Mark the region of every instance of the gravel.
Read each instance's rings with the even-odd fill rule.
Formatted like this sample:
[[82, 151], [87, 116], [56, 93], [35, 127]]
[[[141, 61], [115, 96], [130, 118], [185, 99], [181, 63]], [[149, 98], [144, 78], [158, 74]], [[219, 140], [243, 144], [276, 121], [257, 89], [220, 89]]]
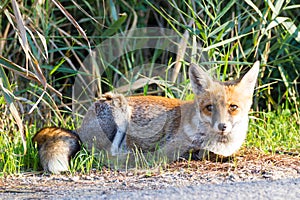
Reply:
[[248, 150], [242, 152], [226, 162], [206, 161], [179, 161], [164, 167], [160, 167], [144, 170], [133, 169], [125, 171], [115, 171], [104, 168], [100, 171], [95, 170], [88, 174], [79, 174], [51, 175], [47, 174], [30, 172], [17, 175], [8, 175], [0, 179], [0, 193], [1, 199], [93, 199], [158, 199], [181, 199], [184, 197], [190, 199], [200, 198], [211, 199], [246, 199], [285, 199], [282, 197], [290, 197], [287, 199], [299, 199], [300, 173], [300, 159], [299, 155], [294, 156], [290, 155], [266, 154], [252, 150]]

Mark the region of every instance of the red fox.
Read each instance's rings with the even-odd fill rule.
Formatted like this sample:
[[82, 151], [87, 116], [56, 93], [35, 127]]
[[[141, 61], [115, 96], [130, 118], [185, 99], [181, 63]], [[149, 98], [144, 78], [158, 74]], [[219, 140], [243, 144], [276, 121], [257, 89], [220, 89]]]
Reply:
[[[195, 64], [191, 64], [189, 70], [189, 76], [192, 88], [195, 98], [193, 101], [183, 101], [176, 99], [152, 96], [135, 96], [125, 97], [120, 94], [106, 93], [103, 98], [95, 102], [89, 109], [83, 120], [81, 127], [76, 131], [84, 145], [89, 149], [93, 147], [100, 150], [105, 150], [112, 156], [121, 156], [131, 152], [136, 148], [144, 152], [159, 152], [167, 157], [168, 161], [173, 161], [190, 152], [195, 152], [199, 151], [199, 156], [203, 156], [205, 152], [210, 152], [224, 156], [229, 156], [236, 152], [241, 146], [246, 136], [248, 128], [248, 115], [252, 102], [252, 97], [259, 70], [259, 62], [257, 61], [250, 70], [246, 73], [242, 79], [233, 81], [221, 82], [212, 80], [208, 74]], [[63, 170], [58, 167], [51, 168], [46, 164], [58, 154], [75, 153], [80, 147], [78, 142], [75, 146], [70, 144], [55, 148], [49, 148], [45, 146], [45, 141], [34, 140], [41, 146], [39, 153], [43, 168], [51, 172], [66, 171], [67, 167]], [[58, 135], [68, 133], [68, 131], [60, 128], [53, 128], [51, 129], [44, 129], [36, 134], [35, 139], [41, 134], [55, 135], [58, 129]], [[47, 137], [46, 141], [54, 145], [54, 141], [51, 137]], [[69, 150], [61, 150], [61, 148], [69, 148]], [[57, 155], [58, 158], [66, 155]], [[70, 136], [70, 140], [75, 139]], [[64, 163], [69, 160], [65, 159]]]

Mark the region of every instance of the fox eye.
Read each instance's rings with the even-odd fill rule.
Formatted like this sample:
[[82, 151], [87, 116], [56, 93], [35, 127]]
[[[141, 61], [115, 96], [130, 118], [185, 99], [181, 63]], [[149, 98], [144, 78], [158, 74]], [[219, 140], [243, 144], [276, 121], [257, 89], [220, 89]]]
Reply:
[[238, 108], [238, 106], [234, 104], [232, 104], [229, 106], [229, 110], [232, 111], [236, 111]]
[[212, 112], [213, 108], [213, 105], [207, 105], [205, 108], [208, 110], [206, 111]]

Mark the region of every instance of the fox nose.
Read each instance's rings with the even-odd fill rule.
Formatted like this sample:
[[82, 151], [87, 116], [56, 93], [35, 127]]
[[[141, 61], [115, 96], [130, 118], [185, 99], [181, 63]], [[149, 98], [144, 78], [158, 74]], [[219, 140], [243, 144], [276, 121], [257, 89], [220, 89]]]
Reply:
[[228, 126], [224, 123], [219, 123], [218, 125], [218, 129], [221, 131], [225, 131], [227, 127]]

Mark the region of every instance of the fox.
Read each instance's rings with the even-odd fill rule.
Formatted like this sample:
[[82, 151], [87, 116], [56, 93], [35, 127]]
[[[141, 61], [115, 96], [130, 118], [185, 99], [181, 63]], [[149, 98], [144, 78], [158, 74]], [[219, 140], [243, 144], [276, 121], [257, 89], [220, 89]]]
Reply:
[[[194, 99], [186, 101], [177, 99], [157, 96], [131, 96], [125, 97], [124, 95], [110, 92], [104, 94], [102, 98], [93, 103], [88, 110], [79, 128], [75, 131], [79, 137], [67, 137], [63, 139], [62, 146], [52, 138], [56, 135], [69, 135], [70, 131], [60, 128], [44, 129], [36, 134], [34, 138], [40, 138], [40, 135], [51, 135], [51, 137], [45, 137], [42, 141], [35, 139], [40, 147], [39, 152], [43, 168], [53, 173], [57, 173], [67, 170], [68, 164], [63, 170], [54, 159], [64, 157], [63, 163], [68, 163], [70, 157], [74, 156], [82, 143], [90, 152], [92, 148], [99, 150], [106, 150], [110, 158], [117, 158], [124, 163], [129, 154], [133, 156], [133, 150], [137, 149], [144, 153], [158, 153], [165, 156], [170, 163], [191, 153], [196, 153], [199, 158], [210, 152], [217, 155], [227, 157], [235, 153], [242, 145], [247, 135], [249, 118], [248, 114], [251, 108], [254, 90], [259, 72], [260, 62], [256, 61], [248, 72], [240, 79], [222, 82], [212, 79], [208, 73], [192, 62], [189, 67], [189, 77]], [[80, 139], [80, 143], [76, 143], [74, 138]], [[45, 146], [49, 142], [52, 146]], [[74, 142], [66, 142], [70, 139]], [[55, 163], [59, 166], [54, 167]]]

